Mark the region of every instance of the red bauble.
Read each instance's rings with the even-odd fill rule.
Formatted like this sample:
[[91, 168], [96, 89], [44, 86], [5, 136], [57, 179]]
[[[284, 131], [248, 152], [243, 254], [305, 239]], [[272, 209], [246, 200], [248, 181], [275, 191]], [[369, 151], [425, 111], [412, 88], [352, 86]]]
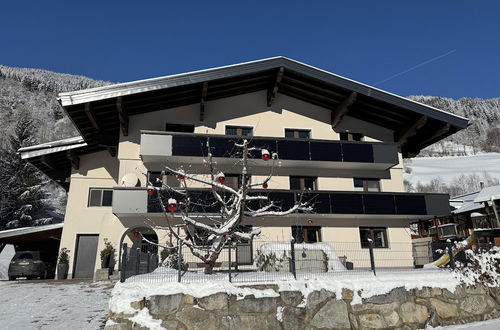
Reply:
[[262, 160], [267, 161], [270, 159], [270, 154], [268, 150], [264, 149], [263, 149], [261, 153], [262, 157]]
[[148, 196], [149, 195], [153, 195], [155, 191], [153, 188], [148, 188], [147, 191]]
[[177, 210], [177, 204], [171, 203], [173, 204], [168, 204], [168, 210], [171, 212], [173, 212]]
[[307, 225], [312, 225], [313, 223], [313, 221], [309, 219], [308, 221], [307, 219]]
[[139, 238], [140, 237], [140, 233], [138, 232], [134, 232], [133, 235], [135, 238]]
[[189, 241], [189, 237], [187, 235], [185, 238], [186, 241]]
[[204, 259], [208, 259], [209, 257], [209, 255], [207, 253], [204, 257], [206, 258]]
[[183, 175], [179, 175], [176, 177], [180, 180], [184, 180], [185, 178], [185, 176]]
[[224, 184], [225, 182], [225, 176], [222, 172], [220, 173], [216, 176], [216, 179], [219, 183]]
[[268, 188], [268, 184], [266, 183], [264, 183], [263, 186], [264, 189], [267, 189]]

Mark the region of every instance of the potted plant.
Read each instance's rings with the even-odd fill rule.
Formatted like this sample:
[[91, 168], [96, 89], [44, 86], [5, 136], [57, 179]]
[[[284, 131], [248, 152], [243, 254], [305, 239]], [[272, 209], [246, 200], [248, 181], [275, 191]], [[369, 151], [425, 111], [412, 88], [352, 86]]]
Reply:
[[69, 264], [69, 252], [71, 251], [66, 248], [62, 248], [59, 255], [58, 259], [57, 270], [57, 279], [60, 280], [66, 279], [68, 274]]
[[111, 261], [115, 254], [115, 249], [109, 241], [108, 239], [104, 239], [104, 243], [105, 247], [101, 250], [100, 257], [101, 255], [101, 268], [110, 268], [110, 265]]

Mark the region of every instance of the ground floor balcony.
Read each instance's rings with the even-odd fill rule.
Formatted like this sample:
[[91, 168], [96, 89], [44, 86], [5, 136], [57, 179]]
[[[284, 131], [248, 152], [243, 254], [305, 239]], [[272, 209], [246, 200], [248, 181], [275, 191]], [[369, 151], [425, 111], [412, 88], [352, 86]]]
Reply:
[[[275, 170], [275, 175], [308, 175], [313, 168], [318, 176], [366, 176], [366, 171], [370, 171], [370, 175], [377, 177], [386, 177], [389, 169], [399, 163], [398, 156], [398, 150], [395, 144], [389, 143], [304, 139], [248, 136], [249, 146], [268, 150], [270, 154], [277, 153], [279, 158], [278, 165]], [[210, 144], [210, 151], [219, 169], [223, 171], [234, 169], [235, 157], [238, 157], [235, 142], [241, 143], [242, 137], [236, 136], [149, 131], [141, 131], [141, 138], [140, 155], [146, 167], [151, 171], [164, 170], [165, 163], [173, 167], [189, 164], [192, 173], [205, 173], [208, 169], [203, 166], [203, 158], [207, 157], [208, 151], [207, 145]], [[261, 150], [253, 150], [249, 162], [249, 173], [256, 175], [268, 175], [272, 161], [265, 161], [261, 159]]]
[[[289, 209], [298, 201], [306, 201], [312, 206], [313, 210], [307, 213], [299, 211], [284, 217], [273, 219], [274, 223], [269, 223], [270, 218], [266, 217], [267, 225], [284, 225], [277, 222], [287, 221], [291, 218], [298, 219], [316, 218], [322, 222], [327, 222], [332, 218], [366, 218], [375, 219], [380, 217], [387, 218], [414, 220], [419, 219], [426, 219], [430, 217], [448, 215], [450, 211], [448, 203], [448, 195], [444, 194], [369, 192], [339, 191], [305, 191], [283, 190], [264, 190], [260, 189], [252, 191], [251, 195], [265, 195], [283, 210]], [[112, 211], [116, 216], [134, 216], [138, 215], [161, 216], [161, 207], [156, 194], [148, 195], [145, 188], [114, 187]], [[189, 207], [190, 214], [209, 215], [216, 216], [221, 211], [210, 189], [189, 189], [190, 201], [203, 201], [199, 203], [191, 203]], [[174, 198], [181, 203], [185, 196], [175, 192], [162, 191], [162, 200], [166, 201], [170, 198]], [[258, 201], [249, 201], [248, 206], [254, 209], [259, 208]], [[180, 207], [173, 215], [179, 214]]]

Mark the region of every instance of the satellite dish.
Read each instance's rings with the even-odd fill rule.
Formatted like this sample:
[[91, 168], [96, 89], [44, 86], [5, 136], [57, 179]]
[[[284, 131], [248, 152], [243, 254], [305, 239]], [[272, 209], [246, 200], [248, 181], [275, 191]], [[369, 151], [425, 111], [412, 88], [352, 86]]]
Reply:
[[129, 173], [125, 175], [124, 175], [121, 180], [121, 185], [127, 187], [135, 187], [140, 185], [140, 182], [138, 176], [134, 173]]

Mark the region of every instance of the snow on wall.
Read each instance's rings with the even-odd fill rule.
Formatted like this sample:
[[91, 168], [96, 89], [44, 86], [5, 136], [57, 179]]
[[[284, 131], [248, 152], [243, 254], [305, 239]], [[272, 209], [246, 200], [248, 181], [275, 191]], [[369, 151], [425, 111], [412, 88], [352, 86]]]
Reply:
[[9, 264], [11, 260], [15, 254], [15, 251], [14, 246], [9, 244], [10, 245], [6, 245], [0, 255], [0, 280], [8, 280], [8, 272]]

